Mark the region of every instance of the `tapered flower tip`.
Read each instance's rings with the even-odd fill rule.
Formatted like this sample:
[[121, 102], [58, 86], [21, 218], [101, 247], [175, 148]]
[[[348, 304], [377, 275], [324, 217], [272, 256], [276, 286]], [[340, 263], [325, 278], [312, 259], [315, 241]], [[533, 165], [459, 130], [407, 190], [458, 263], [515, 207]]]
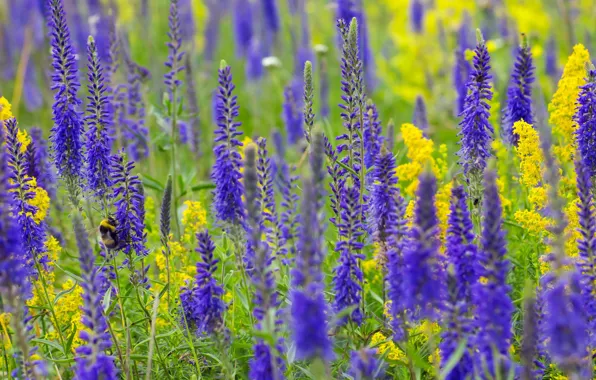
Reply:
[[388, 148], [386, 147], [385, 143], [382, 143], [380, 150], [380, 156], [384, 156], [388, 154], [389, 152]]
[[229, 66], [228, 65], [226, 61], [222, 59], [220, 62], [220, 66], [219, 69], [222, 70]]
[[253, 142], [249, 142], [244, 148], [245, 161], [248, 162], [254, 162], [255, 160], [257, 149], [257, 145]]
[[312, 64], [311, 62], [307, 60], [304, 65], [304, 77], [305, 83], [307, 80], [311, 80], [312, 82]]
[[[592, 73], [596, 70], [596, 68], [593, 63], [594, 62], [588, 61], [585, 65], [587, 73], [588, 72], [589, 77], [592, 77], [596, 74]], [[588, 78], [590, 79], [592, 78]]]
[[520, 38], [520, 47], [523, 49], [527, 48], [529, 45], [528, 39], [526, 34], [525, 33], [521, 33]]
[[476, 29], [476, 40], [478, 45], [484, 45], [485, 41], [485, 40], [482, 33], [480, 29]]
[[358, 46], [358, 22], [356, 17], [353, 17], [350, 23], [348, 35], [348, 39], [350, 44], [350, 46], [354, 47]]
[[88, 45], [95, 44], [95, 41], [92, 35], [89, 35], [88, 38], [87, 43]]

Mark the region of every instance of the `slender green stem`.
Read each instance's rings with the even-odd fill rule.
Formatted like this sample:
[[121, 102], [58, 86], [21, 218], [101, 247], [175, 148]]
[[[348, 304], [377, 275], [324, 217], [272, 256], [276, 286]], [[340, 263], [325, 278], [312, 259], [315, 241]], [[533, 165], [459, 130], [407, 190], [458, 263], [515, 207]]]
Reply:
[[[187, 319], [185, 313], [182, 313], [186, 332], [188, 332], [188, 335], [183, 332], [185, 331], [181, 331], [188, 344], [191, 350], [195, 364], [196, 369], [199, 379], [203, 376], [201, 376], [201, 371], [198, 358], [191, 335]], [[170, 321], [176, 325], [178, 325], [172, 321]]]
[[172, 91], [171, 106], [171, 145], [172, 177], [172, 192], [174, 207], [173, 217], [174, 217], [176, 228], [176, 237], [179, 241], [181, 234], [180, 223], [178, 219], [178, 207], [177, 184], [178, 179], [177, 176], [177, 110], [178, 107], [177, 102], [177, 89], [175, 85]]
[[121, 364], [122, 368], [125, 368], [125, 363], [123, 355], [122, 357], [122, 352], [117, 340], [117, 337], [109, 320], [109, 318], [106, 318], [108, 329], [114, 343], [115, 349], [116, 347], [117, 354]]
[[130, 327], [125, 316], [124, 312], [124, 308], [122, 300], [122, 296], [120, 284], [117, 263], [114, 255], [113, 262], [117, 292], [117, 298], [119, 306], [122, 326], [125, 330], [126, 334], [126, 358], [125, 365], [123, 368], [127, 379], [131, 379], [131, 370], [130, 366], [131, 360], [131, 340]]
[[[36, 290], [40, 295], [43, 293], [45, 299], [44, 300], [45, 305], [49, 311], [52, 318], [55, 329], [59, 336], [62, 347], [66, 349], [66, 341], [62, 333], [58, 319], [53, 306], [53, 303], [50, 299], [49, 294], [47, 291], [45, 278], [43, 274], [43, 270], [36, 257], [35, 261], [35, 265], [40, 279], [42, 291], [41, 293], [40, 291], [38, 282], [34, 282]], [[66, 350], [65, 355], [67, 355]]]

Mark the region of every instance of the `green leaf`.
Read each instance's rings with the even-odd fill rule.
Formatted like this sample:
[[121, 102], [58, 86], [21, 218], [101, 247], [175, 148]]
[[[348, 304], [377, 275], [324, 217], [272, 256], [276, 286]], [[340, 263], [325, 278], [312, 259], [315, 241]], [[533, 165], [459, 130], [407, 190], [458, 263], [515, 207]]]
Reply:
[[439, 379], [445, 379], [449, 373], [453, 370], [463, 355], [467, 347], [467, 338], [463, 338], [458, 345], [455, 351], [449, 358], [447, 362], [444, 366], [439, 375]]
[[79, 276], [63, 268], [56, 262], [55, 265], [57, 268], [61, 270], [67, 275], [79, 283], [83, 283], [85, 282], [82, 277]]
[[143, 173], [142, 181], [144, 186], [157, 191], [162, 192], [164, 191], [164, 186], [161, 182], [154, 178], [148, 175], [144, 174]]
[[77, 285], [77, 283], [70, 288], [60, 292], [55, 297], [52, 304], [55, 305], [56, 305], [59, 299], [68, 294], [73, 292]]
[[107, 312], [107, 311], [110, 306], [111, 300], [112, 288], [110, 285], [104, 295], [103, 300], [104, 310], [104, 314], [109, 315]]
[[215, 188], [215, 184], [211, 182], [203, 182], [190, 188], [193, 193], [194, 192], [206, 190], [210, 190]]
[[76, 335], [77, 335], [78, 330], [77, 329], [76, 324], [73, 324], [73, 330], [67, 342], [66, 351], [69, 352], [71, 351], [72, 344]]
[[58, 350], [63, 354], [64, 354], [64, 348], [59, 344], [57, 342], [39, 338], [34, 338], [30, 341], [34, 343], [44, 344], [44, 345], [52, 347]]

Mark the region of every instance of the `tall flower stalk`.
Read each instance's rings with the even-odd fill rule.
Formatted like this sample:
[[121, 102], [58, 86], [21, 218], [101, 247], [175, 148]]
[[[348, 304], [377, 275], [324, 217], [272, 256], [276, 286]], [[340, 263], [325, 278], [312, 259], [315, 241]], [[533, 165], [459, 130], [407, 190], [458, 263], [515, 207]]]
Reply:
[[86, 176], [87, 188], [102, 202], [101, 206], [106, 214], [109, 207], [108, 201], [109, 189], [111, 185], [110, 176], [111, 134], [112, 121], [111, 110], [111, 98], [107, 95], [111, 92], [104, 78], [104, 72], [98, 56], [97, 47], [94, 39], [90, 36], [87, 44], [88, 62], [88, 91], [89, 91], [86, 120], [88, 128], [86, 135]]
[[178, 76], [179, 73], [184, 70], [183, 58], [185, 53], [181, 51], [182, 45], [182, 37], [180, 29], [180, 24], [178, 4], [178, 0], [170, 0], [169, 29], [168, 35], [169, 41], [167, 44], [169, 52], [168, 59], [164, 65], [170, 70], [164, 76], [164, 82], [168, 89], [169, 102], [168, 113], [170, 118], [171, 134], [171, 159], [173, 183], [172, 189], [174, 209], [174, 217], [176, 228], [176, 235], [179, 239], [181, 235], [180, 222], [177, 214], [178, 210], [178, 196], [177, 187], [178, 179], [177, 172], [178, 168], [177, 157], [177, 144], [179, 107], [178, 90], [182, 83]]
[[473, 68], [467, 84], [467, 91], [460, 123], [461, 130], [459, 134], [461, 141], [461, 148], [459, 152], [460, 161], [467, 179], [469, 188], [468, 192], [475, 204], [479, 204], [482, 196], [482, 180], [487, 161], [491, 154], [490, 147], [494, 131], [489, 121], [490, 115], [490, 102], [493, 96], [490, 82], [491, 76], [489, 72], [490, 68], [490, 57], [482, 34], [477, 30], [477, 43], [474, 53]]
[[52, 129], [51, 139], [53, 146], [55, 164], [61, 177], [65, 181], [71, 202], [75, 208], [79, 208], [83, 160], [82, 143], [83, 127], [83, 118], [81, 113], [78, 109], [82, 103], [77, 94], [80, 85], [78, 77], [77, 63], [71, 42], [70, 32], [66, 20], [66, 16], [64, 11], [63, 0], [49, 0], [48, 25], [50, 32], [52, 59], [52, 66], [54, 70], [51, 89], [55, 91], [53, 108], [53, 117], [54, 125]]
[[575, 120], [578, 125], [576, 132], [578, 150], [582, 161], [582, 165], [588, 172], [593, 182], [596, 177], [596, 153], [593, 147], [596, 136], [596, 69], [592, 66], [589, 70], [586, 80], [586, 84], [581, 87], [578, 100], [579, 104], [575, 116]]
[[505, 119], [506, 136], [512, 144], [517, 145], [519, 138], [513, 131], [513, 126], [515, 122], [522, 120], [529, 124], [534, 124], [534, 118], [532, 108], [532, 85], [534, 81], [534, 69], [531, 49], [528, 43], [526, 35], [522, 33], [521, 39], [521, 43], [518, 50], [516, 60], [507, 94], [507, 106]]

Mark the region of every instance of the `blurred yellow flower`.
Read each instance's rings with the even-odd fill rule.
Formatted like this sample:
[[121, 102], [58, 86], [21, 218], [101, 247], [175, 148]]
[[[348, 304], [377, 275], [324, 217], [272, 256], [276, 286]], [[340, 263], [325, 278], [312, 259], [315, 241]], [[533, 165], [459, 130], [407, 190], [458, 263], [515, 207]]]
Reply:
[[11, 111], [11, 105], [5, 97], [0, 97], [0, 121], [4, 121], [9, 119], [13, 117], [13, 115]]
[[377, 332], [372, 336], [371, 341], [371, 347], [377, 347], [377, 351], [379, 355], [384, 355], [387, 351], [387, 358], [394, 361], [405, 361], [406, 357], [405, 353], [390, 340], [387, 341], [387, 337], [380, 332]]
[[206, 227], [207, 223], [207, 215], [206, 211], [201, 202], [197, 201], [187, 201], [183, 203], [187, 208], [183, 211], [182, 218], [182, 223], [184, 227], [184, 232], [192, 237]]
[[513, 130], [519, 137], [519, 141], [515, 151], [520, 161], [520, 182], [528, 187], [536, 187], [542, 180], [542, 172], [541, 167], [544, 159], [540, 145], [538, 132], [529, 124], [523, 121], [518, 121], [513, 125]]
[[514, 220], [529, 232], [537, 236], [539, 236], [547, 232], [546, 228], [550, 225], [551, 221], [549, 219], [542, 216], [534, 210], [517, 210], [514, 214]]

